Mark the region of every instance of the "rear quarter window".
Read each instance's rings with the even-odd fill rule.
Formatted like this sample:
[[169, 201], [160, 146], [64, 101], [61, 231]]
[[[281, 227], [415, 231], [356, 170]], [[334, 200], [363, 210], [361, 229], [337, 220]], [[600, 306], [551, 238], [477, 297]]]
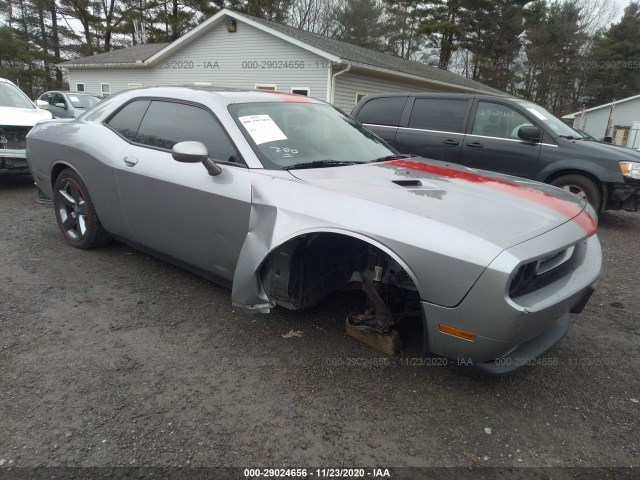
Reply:
[[151, 102], [147, 100], [138, 100], [130, 103], [125, 106], [120, 110], [106, 123], [113, 129], [131, 141], [136, 141], [136, 135], [143, 117]]
[[357, 114], [357, 120], [362, 123], [394, 126], [398, 126], [408, 97], [382, 97], [372, 99], [366, 102], [362, 107]]

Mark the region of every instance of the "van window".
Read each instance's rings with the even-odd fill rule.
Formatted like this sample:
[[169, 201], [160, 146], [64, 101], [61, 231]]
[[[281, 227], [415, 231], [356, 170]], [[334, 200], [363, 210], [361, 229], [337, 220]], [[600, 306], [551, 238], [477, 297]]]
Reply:
[[469, 100], [439, 99], [419, 98], [415, 100], [408, 126], [412, 128], [431, 130], [462, 133], [464, 124], [464, 120]]
[[397, 97], [389, 97], [375, 98], [365, 103], [358, 113], [357, 118], [359, 122], [364, 123], [382, 125], [390, 125], [395, 126], [399, 125], [406, 101], [408, 97]]
[[533, 126], [531, 122], [521, 114], [508, 106], [489, 102], [479, 102], [473, 126], [472, 134], [491, 137], [510, 139], [519, 139], [518, 134], [519, 127], [528, 126]]

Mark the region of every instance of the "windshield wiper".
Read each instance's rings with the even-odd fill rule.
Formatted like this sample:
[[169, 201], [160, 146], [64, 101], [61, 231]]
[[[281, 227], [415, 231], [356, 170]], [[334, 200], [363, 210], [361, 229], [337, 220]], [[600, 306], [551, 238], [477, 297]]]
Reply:
[[371, 161], [371, 163], [376, 163], [394, 160], [401, 159], [411, 158], [413, 155], [394, 154], [396, 155], [390, 155], [378, 158]]
[[312, 168], [318, 168], [340, 166], [345, 166], [357, 164], [362, 162], [345, 161], [329, 160], [318, 160], [320, 161], [305, 162], [283, 167], [283, 170], [299, 169]]
[[569, 135], [560, 135], [557, 137], [564, 138], [570, 140], [582, 140], [582, 137], [576, 137]]

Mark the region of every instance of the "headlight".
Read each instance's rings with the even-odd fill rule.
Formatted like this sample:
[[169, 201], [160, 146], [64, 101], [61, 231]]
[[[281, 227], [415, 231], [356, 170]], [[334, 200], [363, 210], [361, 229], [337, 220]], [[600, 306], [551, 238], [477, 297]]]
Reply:
[[634, 179], [640, 179], [640, 163], [636, 162], [620, 162], [619, 164], [623, 176]]

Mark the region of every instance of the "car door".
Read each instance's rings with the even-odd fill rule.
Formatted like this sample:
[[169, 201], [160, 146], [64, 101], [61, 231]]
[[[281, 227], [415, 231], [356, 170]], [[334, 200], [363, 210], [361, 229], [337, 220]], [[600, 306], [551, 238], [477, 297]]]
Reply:
[[366, 101], [358, 111], [356, 115], [357, 120], [390, 144], [395, 147], [396, 143], [395, 139], [408, 96], [399, 96], [396, 95], [387, 97], [375, 97]]
[[[231, 283], [237, 261], [248, 230], [251, 201], [251, 186], [249, 172], [222, 126], [210, 111], [202, 106], [174, 101], [153, 100], [139, 106], [137, 110], [147, 109], [135, 133], [132, 126], [128, 132], [130, 144], [116, 163], [116, 179], [123, 209], [133, 240], [142, 246]], [[210, 156], [221, 164], [223, 173], [211, 177], [202, 164], [179, 163], [172, 158], [171, 147], [180, 141], [200, 141], [206, 145]]]
[[523, 126], [537, 126], [534, 121], [523, 113], [509, 105], [494, 101], [478, 100], [472, 120], [465, 137], [460, 163], [470, 167], [482, 169], [528, 178], [532, 178], [536, 170], [540, 155], [541, 143], [522, 140], [518, 136], [518, 129]]
[[396, 137], [397, 148], [403, 153], [413, 154], [428, 158], [450, 162], [459, 162], [464, 137], [464, 127], [470, 104], [470, 100], [457, 98], [418, 98], [414, 100], [407, 126], [399, 127]]

